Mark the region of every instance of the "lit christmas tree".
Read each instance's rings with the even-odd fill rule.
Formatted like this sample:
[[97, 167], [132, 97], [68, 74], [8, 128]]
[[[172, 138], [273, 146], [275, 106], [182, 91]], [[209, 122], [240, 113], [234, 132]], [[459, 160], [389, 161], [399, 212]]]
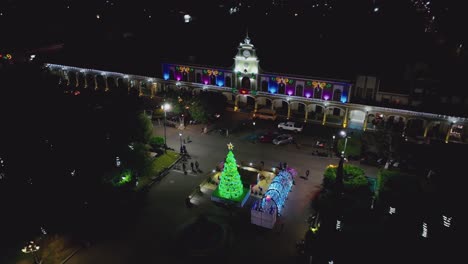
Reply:
[[236, 161], [234, 155], [232, 151], [234, 146], [229, 142], [228, 147], [229, 151], [226, 158], [223, 171], [221, 175], [220, 183], [218, 188], [220, 196], [226, 199], [237, 199], [243, 195], [243, 186], [241, 180], [240, 175], [238, 171]]

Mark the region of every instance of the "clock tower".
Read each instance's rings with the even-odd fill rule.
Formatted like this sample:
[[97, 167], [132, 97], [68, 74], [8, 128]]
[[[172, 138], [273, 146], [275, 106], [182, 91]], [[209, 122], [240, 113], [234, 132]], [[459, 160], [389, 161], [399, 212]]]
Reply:
[[238, 47], [238, 51], [234, 59], [234, 73], [236, 77], [234, 82], [236, 89], [245, 89], [255, 91], [257, 90], [257, 81], [259, 70], [259, 61], [256, 55], [256, 52], [253, 44], [251, 44], [251, 41], [247, 33], [243, 43], [240, 43]]

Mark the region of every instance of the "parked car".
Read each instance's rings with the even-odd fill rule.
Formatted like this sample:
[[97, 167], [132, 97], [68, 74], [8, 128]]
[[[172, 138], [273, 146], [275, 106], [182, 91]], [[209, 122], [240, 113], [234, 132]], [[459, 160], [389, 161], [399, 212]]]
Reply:
[[285, 144], [293, 142], [293, 137], [291, 135], [287, 134], [282, 134], [272, 140], [272, 143], [276, 145]]
[[265, 143], [271, 143], [277, 136], [278, 138], [278, 133], [272, 132], [268, 132], [262, 135], [260, 135], [259, 140], [260, 142]]
[[298, 123], [292, 122], [283, 122], [277, 125], [280, 130], [287, 130], [297, 132], [302, 132], [303, 128], [303, 125]]

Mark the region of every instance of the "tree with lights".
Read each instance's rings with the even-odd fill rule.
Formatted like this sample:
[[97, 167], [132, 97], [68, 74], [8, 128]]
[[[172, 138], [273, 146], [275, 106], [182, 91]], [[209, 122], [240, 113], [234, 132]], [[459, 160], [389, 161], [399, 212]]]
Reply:
[[234, 155], [232, 151], [234, 146], [229, 142], [228, 147], [229, 151], [227, 155], [222, 174], [221, 175], [220, 183], [218, 188], [220, 196], [227, 199], [236, 199], [243, 195], [243, 186], [240, 175], [237, 168], [237, 164]]

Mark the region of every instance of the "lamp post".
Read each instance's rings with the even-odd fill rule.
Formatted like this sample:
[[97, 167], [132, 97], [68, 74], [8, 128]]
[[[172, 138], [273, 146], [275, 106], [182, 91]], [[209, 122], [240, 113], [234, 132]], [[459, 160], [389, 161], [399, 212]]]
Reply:
[[22, 250], [23, 253], [33, 253], [34, 263], [39, 263], [38, 257], [37, 256], [35, 252], [41, 248], [37, 245], [36, 245], [34, 241], [30, 241]]
[[331, 154], [333, 157], [334, 147], [335, 135], [332, 136], [332, 141], [331, 150], [332, 154]]
[[340, 130], [340, 135], [344, 138], [345, 138], [344, 148], [343, 149], [342, 154], [341, 152], [342, 157], [345, 157], [345, 153], [347, 144], [347, 139], [349, 138], [346, 133], [346, 132], [342, 130], [341, 132]]
[[170, 110], [170, 104], [166, 103], [160, 107], [164, 110], [164, 148], [166, 154], [167, 152], [167, 140], [166, 127], [167, 111]]
[[179, 133], [180, 143], [180, 148], [182, 151], [182, 145], [183, 147], [182, 142], [182, 133]]

